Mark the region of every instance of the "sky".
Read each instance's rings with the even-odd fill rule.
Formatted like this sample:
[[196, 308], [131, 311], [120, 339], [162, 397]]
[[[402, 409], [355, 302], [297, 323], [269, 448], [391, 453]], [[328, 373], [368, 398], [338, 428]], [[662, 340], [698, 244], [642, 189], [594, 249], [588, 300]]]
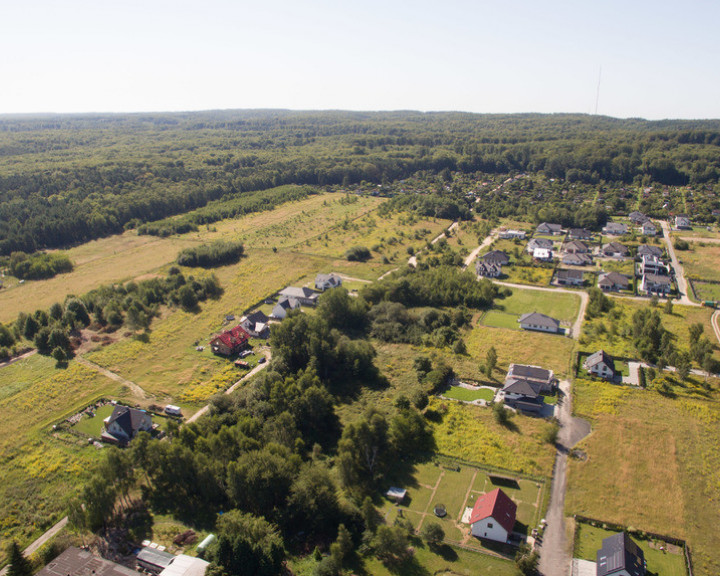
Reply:
[[483, 113], [542, 112], [597, 113], [616, 117], [669, 118], [720, 118], [720, 3], [716, 0], [593, 0], [432, 0], [330, 0], [200, 0], [1, 0], [0, 5], [0, 114], [52, 112], [122, 112], [257, 108], [376, 110], [456, 110]]

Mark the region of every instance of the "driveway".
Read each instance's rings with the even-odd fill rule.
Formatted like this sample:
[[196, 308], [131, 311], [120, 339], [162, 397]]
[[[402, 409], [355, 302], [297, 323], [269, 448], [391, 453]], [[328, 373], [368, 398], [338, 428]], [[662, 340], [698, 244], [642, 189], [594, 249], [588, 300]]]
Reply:
[[569, 450], [590, 433], [590, 425], [587, 421], [572, 416], [571, 395], [571, 385], [569, 381], [561, 381], [559, 387], [562, 392], [556, 412], [560, 426], [557, 443], [557, 451], [551, 487], [551, 494], [546, 517], [547, 524], [539, 550], [540, 556], [539, 571], [544, 576], [567, 576], [570, 568], [571, 558], [570, 547], [571, 543], [567, 538], [564, 511], [564, 502], [567, 483], [567, 459]]
[[664, 240], [671, 259], [671, 263], [674, 269], [680, 297], [677, 302], [680, 304], [691, 306], [698, 306], [698, 304], [689, 299], [688, 292], [688, 284], [685, 277], [683, 268], [677, 258], [670, 234], [670, 229], [667, 221], [662, 220], [660, 223], [662, 227], [664, 235]]
[[467, 269], [470, 265], [477, 257], [480, 252], [486, 247], [493, 242], [498, 230], [494, 228], [490, 233], [477, 248], [476, 247], [464, 261], [463, 270]]

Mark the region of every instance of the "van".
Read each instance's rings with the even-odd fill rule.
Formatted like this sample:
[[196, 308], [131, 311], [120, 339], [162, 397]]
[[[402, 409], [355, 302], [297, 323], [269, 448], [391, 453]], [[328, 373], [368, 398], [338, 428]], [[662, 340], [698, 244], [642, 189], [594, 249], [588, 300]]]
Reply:
[[167, 405], [164, 410], [166, 414], [173, 416], [182, 416], [181, 409], [180, 407], [173, 405]]

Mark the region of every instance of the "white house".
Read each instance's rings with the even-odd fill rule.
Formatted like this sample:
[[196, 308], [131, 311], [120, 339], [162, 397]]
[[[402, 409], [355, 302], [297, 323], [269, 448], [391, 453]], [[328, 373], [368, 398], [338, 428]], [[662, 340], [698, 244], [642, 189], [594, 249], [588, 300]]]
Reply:
[[546, 261], [548, 262], [553, 260], [553, 253], [551, 249], [541, 248], [536, 248], [533, 252], [533, 259], [540, 261]]
[[261, 311], [256, 311], [244, 316], [240, 320], [240, 325], [251, 337], [258, 338], [267, 338], [269, 335], [269, 318]]
[[524, 240], [526, 237], [526, 232], [518, 230], [514, 230], [510, 229], [510, 230], [499, 231], [499, 238], [504, 239], [519, 239]]
[[112, 414], [104, 420], [105, 430], [101, 435], [101, 439], [106, 442], [124, 444], [130, 441], [140, 431], [152, 431], [152, 418], [146, 411], [136, 409], [121, 405], [116, 405], [113, 410]]
[[532, 330], [553, 333], [558, 333], [560, 329], [560, 325], [559, 321], [541, 313], [531, 312], [522, 315], [518, 321], [522, 329], [527, 330]]
[[505, 543], [512, 532], [516, 519], [517, 506], [500, 488], [494, 490], [479, 497], [475, 503], [470, 518], [470, 522], [472, 535], [477, 537]]
[[652, 255], [643, 255], [641, 258], [641, 274], [650, 274], [665, 275], [667, 272], [667, 268], [665, 264], [657, 257]]
[[289, 311], [297, 309], [301, 307], [300, 303], [297, 299], [293, 298], [281, 298], [273, 309], [271, 313], [270, 318], [278, 320], [283, 320], [287, 315]]
[[657, 228], [651, 221], [647, 221], [641, 225], [641, 231], [643, 235], [650, 236], [655, 236], [657, 233]]
[[647, 294], [653, 294], [662, 296], [666, 296], [672, 291], [672, 284], [670, 278], [667, 276], [649, 273], [647, 274], [643, 274], [640, 285], [639, 290]]
[[678, 215], [675, 219], [675, 228], [680, 229], [692, 229], [691, 220], [686, 216], [682, 215]]
[[600, 350], [589, 356], [584, 362], [583, 367], [590, 373], [603, 379], [612, 380], [615, 375], [615, 370], [614, 359], [608, 354], [602, 350]]
[[337, 275], [333, 273], [328, 274], [319, 274], [316, 276], [315, 285], [316, 290], [322, 291], [333, 288], [340, 287], [342, 284], [342, 279]]
[[295, 287], [289, 286], [280, 291], [279, 294], [280, 298], [296, 299], [301, 305], [310, 306], [316, 306], [319, 295], [318, 293], [306, 287]]

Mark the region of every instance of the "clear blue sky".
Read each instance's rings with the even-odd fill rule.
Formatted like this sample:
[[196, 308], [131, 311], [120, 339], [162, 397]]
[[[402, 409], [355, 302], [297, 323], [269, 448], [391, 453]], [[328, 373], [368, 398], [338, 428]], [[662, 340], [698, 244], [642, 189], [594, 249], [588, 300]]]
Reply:
[[228, 0], [6, 0], [0, 4], [0, 113], [35, 112], [145, 111], [256, 108], [383, 110], [460, 110], [485, 113], [508, 112], [594, 112], [599, 71], [602, 66], [598, 113], [619, 117], [670, 118], [720, 118], [720, 3], [716, 0], [594, 0], [418, 1]]

